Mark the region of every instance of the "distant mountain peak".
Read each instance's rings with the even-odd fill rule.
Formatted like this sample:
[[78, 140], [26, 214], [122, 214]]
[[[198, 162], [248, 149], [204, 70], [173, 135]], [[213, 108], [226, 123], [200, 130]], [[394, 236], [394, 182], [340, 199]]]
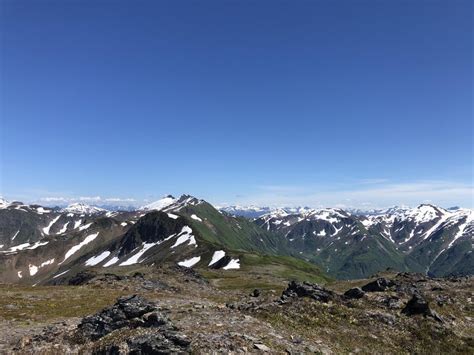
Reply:
[[82, 203], [74, 203], [70, 204], [61, 211], [71, 213], [78, 214], [95, 214], [103, 212], [107, 211], [106, 210], [98, 207]]
[[5, 199], [1, 197], [0, 198], [0, 208], [5, 208], [9, 206], [10, 204], [10, 202]]

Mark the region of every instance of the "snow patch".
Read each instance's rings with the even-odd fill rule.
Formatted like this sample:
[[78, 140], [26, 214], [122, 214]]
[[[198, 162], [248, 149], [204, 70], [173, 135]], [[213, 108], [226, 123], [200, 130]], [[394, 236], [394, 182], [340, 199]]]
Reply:
[[100, 254], [96, 256], [94, 256], [88, 259], [85, 264], [87, 266], [94, 266], [98, 264], [104, 260], [111, 254], [110, 251], [105, 251]]
[[108, 267], [117, 263], [119, 259], [118, 257], [114, 257], [111, 259], [102, 266], [104, 267]]
[[217, 262], [224, 257], [226, 253], [222, 250], [217, 250], [219, 251], [215, 251], [209, 264], [207, 265], [210, 266]]
[[68, 224], [70, 223], [68, 221], [67, 224], [66, 222], [60, 231], [56, 234], [64, 234], [62, 233], [66, 232]]
[[326, 236], [326, 232], [324, 229], [320, 231], [317, 235], [318, 236]]
[[38, 214], [50, 213], [52, 211], [48, 210], [47, 210], [42, 207], [38, 207], [36, 210]]
[[30, 276], [34, 276], [38, 271], [38, 267], [34, 265], [30, 264], [29, 267], [29, 272]]
[[192, 214], [191, 217], [193, 220], [198, 220], [196, 221], [202, 222], [202, 219], [197, 216], [198, 215]]
[[79, 231], [82, 231], [88, 229], [92, 224], [93, 223], [89, 223], [83, 226], [79, 227]]
[[31, 244], [29, 243], [24, 243], [19, 245], [18, 245], [10, 248], [9, 251], [13, 252], [25, 249], [31, 246]]
[[42, 229], [44, 234], [49, 235], [50, 228], [58, 221], [61, 216], [60, 214], [59, 216], [58, 216], [51, 221], [50, 224]]
[[192, 233], [192, 229], [188, 226], [184, 226], [181, 231], [178, 235], [178, 237], [175, 243], [171, 248], [174, 248], [184, 243], [188, 242], [188, 245], [193, 245], [197, 246], [195, 238], [191, 233]]
[[12, 238], [11, 240], [13, 241], [19, 233], [20, 231], [19, 229]]
[[65, 255], [63, 262], [61, 262], [61, 264], [74, 254], [80, 249], [84, 246], [95, 240], [99, 233], [98, 231], [97, 233], [87, 236], [82, 242], [77, 245], [73, 246]]
[[183, 261], [182, 262], [178, 262], [178, 265], [189, 268], [195, 265], [200, 261], [201, 257], [199, 255], [198, 257], [194, 257]]
[[154, 246], [159, 244], [161, 242], [149, 243], [144, 242], [142, 245], [142, 249], [134, 255], [125, 261], [120, 264], [120, 266], [124, 266], [131, 265], [138, 263], [141, 256], [148, 250]]
[[57, 278], [65, 274], [70, 271], [69, 269], [65, 271], [58, 274], [54, 276], [53, 275], [53, 279]]
[[55, 259], [54, 258], [49, 260], [48, 260], [44, 262], [39, 266], [42, 267], [43, 267], [54, 263]]
[[231, 259], [229, 263], [224, 267], [222, 268], [225, 270], [236, 269], [240, 269], [240, 263], [239, 259]]

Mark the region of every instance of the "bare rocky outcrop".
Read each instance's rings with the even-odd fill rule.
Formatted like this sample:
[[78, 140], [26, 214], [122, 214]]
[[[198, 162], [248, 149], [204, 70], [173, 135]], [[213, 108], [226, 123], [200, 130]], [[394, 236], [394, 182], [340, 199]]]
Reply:
[[298, 283], [300, 282], [291, 281], [288, 285], [287, 289], [282, 293], [281, 299], [284, 300], [295, 297], [307, 297], [317, 301], [324, 302], [328, 302], [335, 298], [335, 293], [317, 284], [306, 282]]
[[81, 339], [96, 341], [115, 331], [123, 329], [153, 328], [159, 332], [153, 332], [128, 336], [125, 340], [109, 343], [94, 350], [94, 353], [108, 354], [115, 353], [129, 352], [137, 354], [162, 353], [185, 353], [189, 351], [190, 342], [185, 336], [178, 332], [178, 330], [164, 314], [160, 312], [156, 304], [148, 301], [137, 295], [120, 297], [113, 306], [109, 307], [94, 315], [85, 317], [78, 326], [77, 334]]

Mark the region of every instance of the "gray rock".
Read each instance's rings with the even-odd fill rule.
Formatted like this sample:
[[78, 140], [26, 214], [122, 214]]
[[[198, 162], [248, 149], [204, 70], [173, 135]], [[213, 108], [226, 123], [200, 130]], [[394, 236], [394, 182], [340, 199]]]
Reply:
[[389, 296], [384, 299], [383, 302], [388, 308], [393, 309], [398, 309], [402, 307], [403, 306], [402, 302], [399, 297], [393, 296]]
[[[80, 333], [85, 337], [94, 340], [98, 339], [117, 329], [125, 327], [131, 328], [144, 327], [155, 327], [165, 325], [169, 323], [165, 316], [156, 313], [157, 309], [156, 305], [147, 301], [141, 297], [135, 295], [133, 296], [123, 297], [119, 298], [113, 306], [109, 307], [94, 315], [85, 317], [78, 326]], [[150, 312], [156, 312], [152, 315]]]
[[348, 290], [344, 293], [344, 296], [351, 299], [358, 299], [362, 298], [365, 294], [366, 293], [359, 288], [360, 287], [356, 287]]
[[251, 294], [252, 297], [259, 297], [261, 295], [261, 291], [258, 289], [254, 289], [252, 293]]
[[254, 347], [259, 350], [265, 352], [269, 352], [272, 350], [269, 347], [264, 344], [260, 343], [256, 343], [255, 345], [254, 343]]
[[394, 282], [385, 278], [378, 278], [378, 279], [367, 284], [362, 287], [362, 290], [366, 292], [382, 292], [395, 285]]
[[402, 313], [411, 316], [409, 315], [413, 315], [420, 314], [427, 315], [431, 314], [431, 313], [428, 302], [421, 296], [417, 294], [415, 294], [408, 302], [402, 311]]
[[284, 300], [288, 298], [299, 297], [308, 297], [321, 302], [328, 302], [336, 297], [332, 291], [328, 290], [317, 284], [314, 284], [307, 282], [300, 283], [293, 281], [289, 283], [289, 284], [287, 289], [283, 292], [281, 299]]

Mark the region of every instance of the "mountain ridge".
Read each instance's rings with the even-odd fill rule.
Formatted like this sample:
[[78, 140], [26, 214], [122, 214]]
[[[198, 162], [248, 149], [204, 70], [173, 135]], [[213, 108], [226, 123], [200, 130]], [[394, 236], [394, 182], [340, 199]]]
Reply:
[[[188, 195], [182, 195], [178, 198], [168, 195], [159, 200], [132, 211], [110, 211], [83, 204], [75, 204], [64, 210], [1, 200], [0, 217], [0, 257], [11, 267], [9, 279], [19, 281], [18, 271], [24, 276], [29, 271], [24, 266], [30, 256], [44, 254], [48, 259], [36, 261], [30, 265], [36, 267], [55, 258], [55, 261], [40, 268], [34, 273], [39, 275], [58, 264], [58, 260], [64, 258], [68, 248], [75, 250], [63, 265], [73, 262], [78, 272], [86, 266], [119, 265], [131, 258], [135, 263], [147, 260], [163, 260], [192, 266], [210, 262], [214, 252], [224, 251], [228, 262], [238, 263], [239, 257], [249, 253], [295, 257], [317, 265], [335, 278], [351, 278], [364, 277], [387, 268], [403, 271], [422, 272], [437, 276], [456, 274], [473, 274], [472, 241], [474, 234], [473, 211], [468, 209], [446, 209], [428, 204], [422, 204], [414, 208], [400, 207], [377, 211], [364, 215], [338, 208], [279, 208], [257, 217], [243, 217], [215, 207], [204, 200]], [[153, 232], [153, 225], [170, 224], [175, 226], [166, 232]], [[177, 240], [188, 240], [182, 246], [190, 244], [191, 248], [180, 247], [179, 254], [171, 247]], [[150, 225], [131, 236], [126, 234], [143, 224], [148, 218]], [[74, 261], [87, 257], [78, 267]], [[56, 271], [65, 271], [62, 263]], [[17, 263], [21, 269], [10, 266]], [[193, 247], [193, 237], [198, 248]]]

